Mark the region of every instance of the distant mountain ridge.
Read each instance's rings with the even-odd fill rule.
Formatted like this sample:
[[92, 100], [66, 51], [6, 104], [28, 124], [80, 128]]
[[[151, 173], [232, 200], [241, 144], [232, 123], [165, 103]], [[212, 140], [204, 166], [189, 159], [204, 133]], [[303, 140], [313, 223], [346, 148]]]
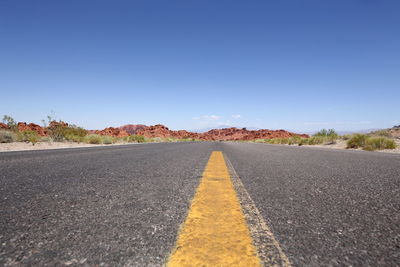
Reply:
[[[219, 126], [203, 128], [201, 129], [197, 129], [191, 130], [192, 132], [201, 133], [207, 132], [211, 130], [218, 129], [235, 128], [244, 128], [242, 127], [235, 126], [229, 125], [219, 125]], [[248, 130], [260, 130], [260, 128], [254, 127], [244, 127]]]
[[[288, 138], [294, 136], [298, 136], [306, 138], [310, 136], [306, 134], [299, 134], [283, 130], [269, 130], [265, 129], [257, 130], [249, 130], [245, 128], [240, 128], [232, 127], [220, 129], [212, 129], [202, 133], [193, 132], [182, 130], [174, 131], [163, 125], [159, 124], [151, 126], [147, 126], [142, 124], [129, 124], [118, 127], [108, 127], [102, 130], [86, 130], [86, 133], [91, 134], [96, 134], [105, 136], [124, 137], [135, 134], [150, 138], [158, 137], [163, 138], [188, 139], [205, 140], [216, 140], [220, 141], [241, 140], [267, 139], [278, 138]], [[40, 136], [47, 136], [49, 129], [60, 127], [70, 127], [68, 123], [52, 121], [48, 127], [42, 127], [33, 123], [28, 124], [20, 121], [17, 125], [19, 131], [26, 131], [28, 130], [37, 132]], [[0, 125], [0, 129], [9, 129], [8, 125], [2, 123]]]
[[265, 129], [257, 130], [249, 130], [245, 128], [238, 128], [234, 127], [219, 129], [212, 129], [202, 133], [194, 132], [183, 130], [174, 131], [163, 125], [159, 124], [157, 125], [149, 126], [125, 125], [118, 128], [121, 130], [131, 130], [132, 134], [142, 135], [149, 138], [159, 137], [162, 138], [190, 139], [207, 140], [231, 141], [236, 140], [270, 139], [273, 138], [288, 138], [294, 136], [298, 136], [306, 138], [310, 136], [303, 134], [299, 134], [282, 130], [269, 130]]

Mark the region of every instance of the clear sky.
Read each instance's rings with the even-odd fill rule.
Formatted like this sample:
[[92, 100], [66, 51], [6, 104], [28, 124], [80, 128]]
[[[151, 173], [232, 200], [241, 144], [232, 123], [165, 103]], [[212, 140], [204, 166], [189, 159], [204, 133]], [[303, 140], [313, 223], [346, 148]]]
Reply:
[[52, 112], [55, 117], [90, 129], [95, 129], [126, 124], [164, 124], [173, 129], [196, 129], [224, 125], [307, 131], [329, 128], [340, 130], [352, 130], [387, 127], [400, 123], [400, 0], [339, 0], [209, 1], [199, 0], [165, 1], [139, 0], [115, 1], [85, 0], [43, 1], [0, 0], [0, 115], [9, 114], [17, 120], [38, 123]]

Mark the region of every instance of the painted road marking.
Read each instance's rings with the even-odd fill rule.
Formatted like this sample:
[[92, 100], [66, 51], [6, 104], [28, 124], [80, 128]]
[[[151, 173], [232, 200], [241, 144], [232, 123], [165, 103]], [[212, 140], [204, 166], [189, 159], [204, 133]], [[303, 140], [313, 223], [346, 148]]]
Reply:
[[225, 158], [231, 177], [233, 183], [239, 199], [255, 245], [259, 256], [264, 266], [275, 266], [292, 267], [291, 263], [289, 259], [283, 251], [271, 230], [263, 218], [260, 212], [251, 198], [233, 167], [229, 159]]
[[192, 201], [189, 212], [180, 232], [174, 249], [167, 264], [169, 266], [260, 266], [261, 262], [258, 256], [249, 230], [237, 196], [222, 152], [218, 151], [214, 151], [211, 155], [204, 172], [200, 184]]

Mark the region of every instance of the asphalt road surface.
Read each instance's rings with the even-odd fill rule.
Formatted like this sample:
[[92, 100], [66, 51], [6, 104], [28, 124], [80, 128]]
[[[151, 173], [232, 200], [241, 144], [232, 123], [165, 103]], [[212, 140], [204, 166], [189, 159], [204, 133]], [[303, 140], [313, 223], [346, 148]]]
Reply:
[[229, 160], [254, 203], [293, 266], [400, 266], [400, 155], [374, 152], [350, 151], [257, 144], [210, 142], [195, 143], [180, 143], [150, 144], [21, 152], [0, 153], [0, 266], [14, 265], [59, 266], [65, 265], [110, 266], [159, 266], [165, 264], [175, 243], [179, 228], [187, 216], [190, 204], [212, 151], [222, 151]]

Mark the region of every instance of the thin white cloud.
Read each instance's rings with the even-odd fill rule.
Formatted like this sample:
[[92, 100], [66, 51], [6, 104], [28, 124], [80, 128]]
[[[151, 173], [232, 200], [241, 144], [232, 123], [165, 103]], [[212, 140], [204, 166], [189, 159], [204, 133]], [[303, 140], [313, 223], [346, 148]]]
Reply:
[[347, 121], [337, 121], [335, 122], [304, 122], [304, 125], [351, 125], [366, 124], [370, 124], [373, 122], [369, 121], [361, 121], [355, 122]]
[[240, 114], [236, 114], [231, 116], [233, 117], [231, 118], [238, 119], [242, 117]]
[[304, 125], [327, 125], [330, 123], [326, 122], [305, 122]]
[[195, 120], [211, 121], [216, 121], [222, 118], [220, 117], [222, 116], [214, 115], [202, 115], [204, 116], [194, 117], [192, 118]]

